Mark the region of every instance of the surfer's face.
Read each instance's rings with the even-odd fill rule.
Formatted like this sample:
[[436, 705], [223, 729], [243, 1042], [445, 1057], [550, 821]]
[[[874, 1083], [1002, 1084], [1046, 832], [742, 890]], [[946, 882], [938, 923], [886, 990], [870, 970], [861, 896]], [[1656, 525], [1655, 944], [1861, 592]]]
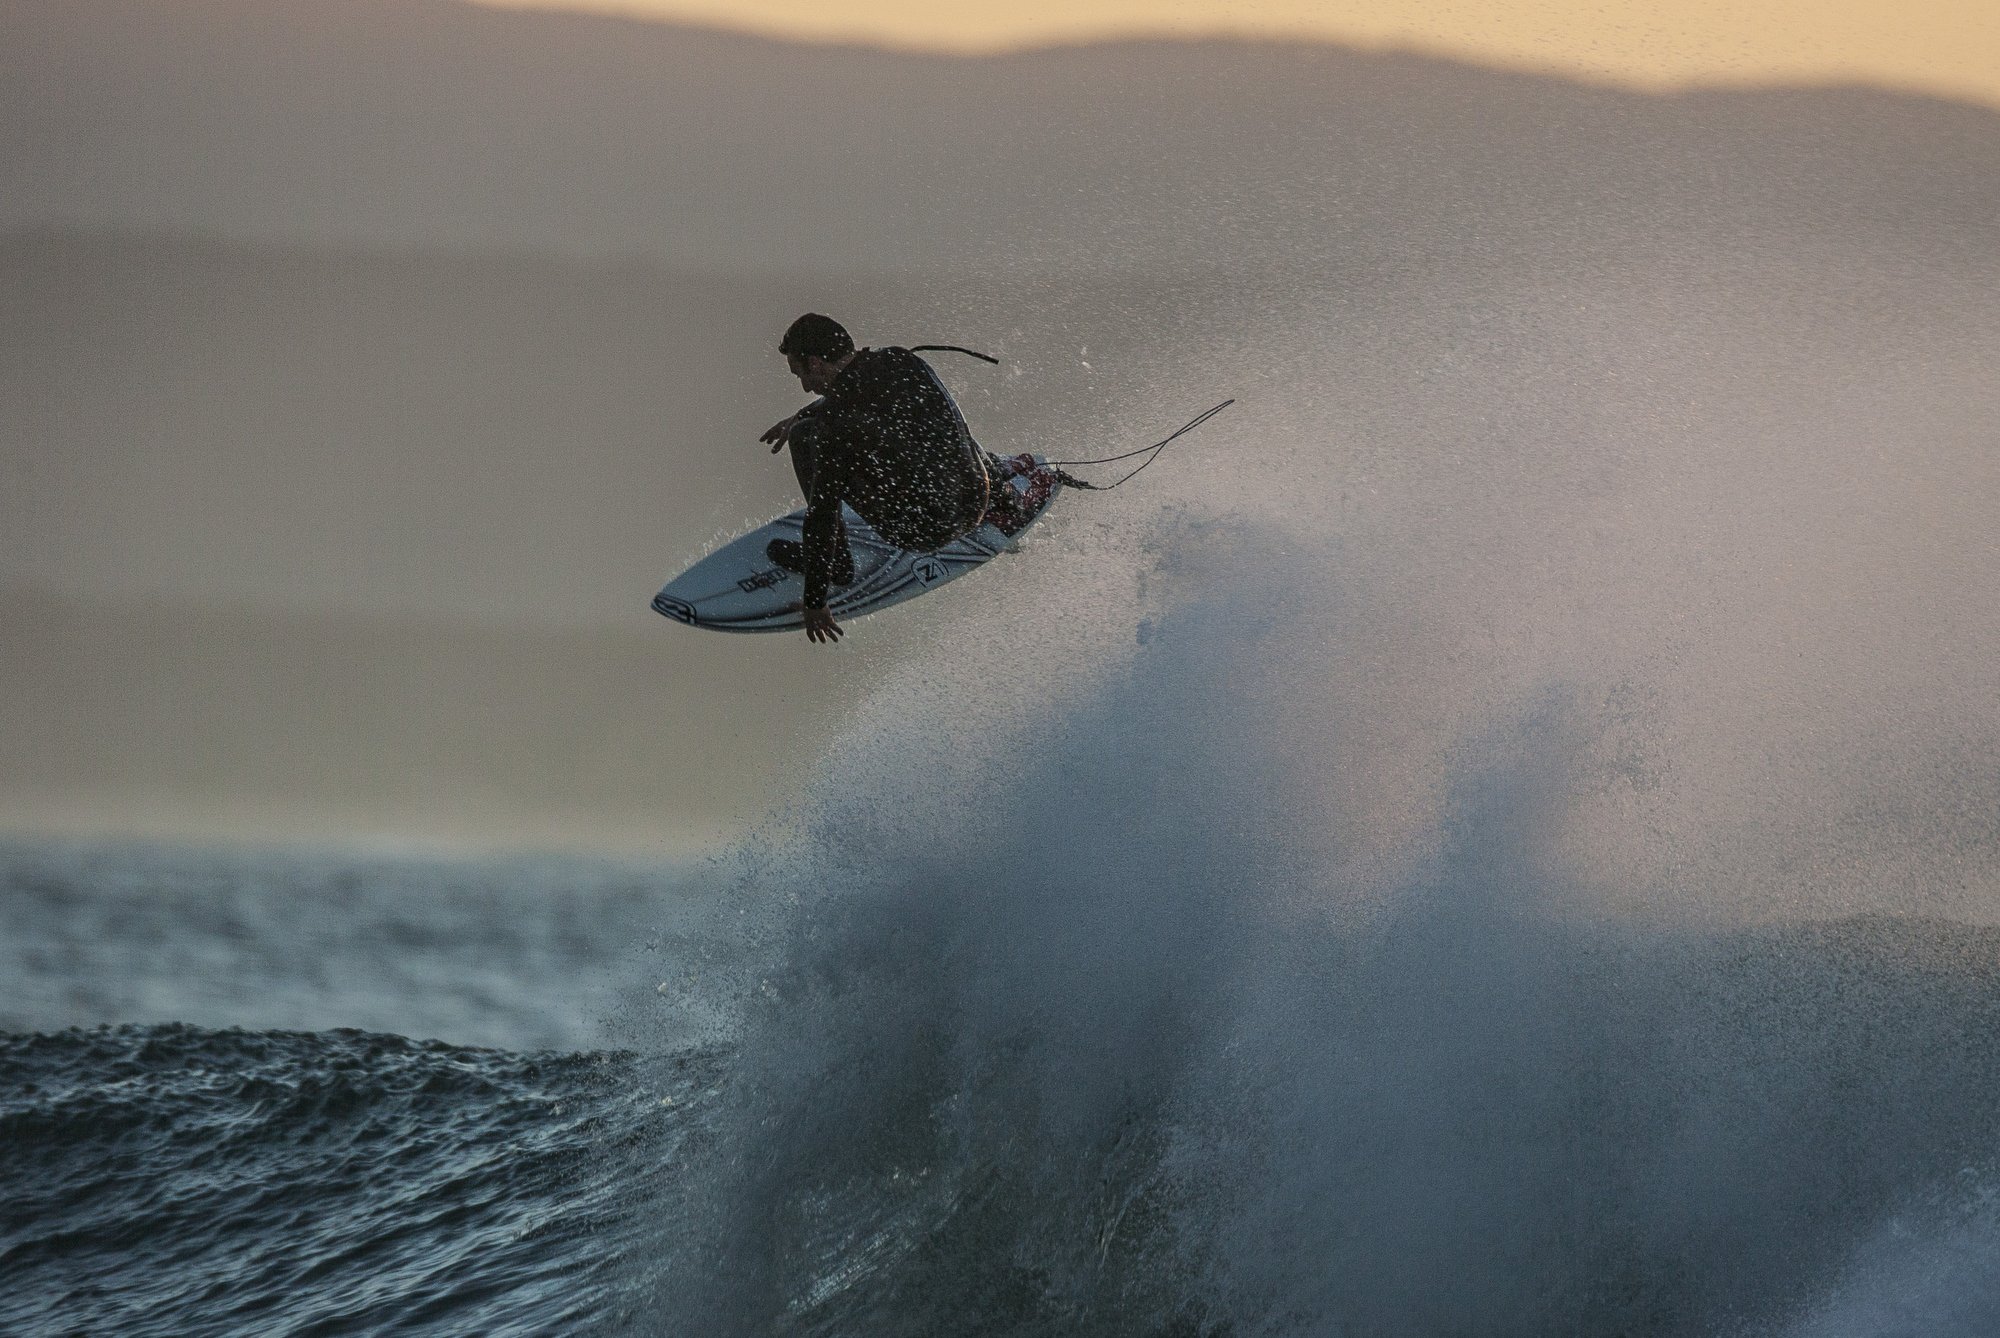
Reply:
[[823, 359], [816, 356], [803, 356], [793, 354], [788, 356], [788, 365], [792, 374], [798, 378], [803, 389], [810, 394], [821, 394], [829, 388], [838, 369]]

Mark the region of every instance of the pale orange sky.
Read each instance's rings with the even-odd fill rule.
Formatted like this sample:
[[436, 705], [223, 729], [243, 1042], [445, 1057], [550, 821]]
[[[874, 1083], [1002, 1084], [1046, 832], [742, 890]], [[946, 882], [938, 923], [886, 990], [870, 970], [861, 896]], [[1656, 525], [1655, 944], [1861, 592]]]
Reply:
[[1689, 86], [1860, 82], [1962, 98], [2000, 107], [2000, 0], [1517, 0], [1510, 4], [1469, 0], [1356, 0], [1338, 4], [1299, 0], [1008, 0], [997, 3], [925, 0], [479, 0], [519, 8], [595, 10], [679, 20], [810, 40], [855, 40], [922, 49], [982, 52], [1132, 33], [1213, 33], [1315, 37], [1373, 48], [1402, 48], [1513, 68], [1551, 71], [1653, 89]]

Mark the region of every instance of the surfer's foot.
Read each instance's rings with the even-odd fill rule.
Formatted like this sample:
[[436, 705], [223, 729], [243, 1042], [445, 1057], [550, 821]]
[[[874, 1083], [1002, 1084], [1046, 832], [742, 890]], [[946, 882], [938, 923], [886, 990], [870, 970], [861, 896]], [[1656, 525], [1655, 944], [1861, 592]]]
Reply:
[[[802, 543], [782, 538], [770, 540], [765, 553], [769, 560], [780, 567], [795, 574], [802, 574], [804, 569], [804, 552]], [[846, 586], [854, 580], [854, 563], [851, 550], [843, 544], [838, 551], [829, 582], [835, 586]]]

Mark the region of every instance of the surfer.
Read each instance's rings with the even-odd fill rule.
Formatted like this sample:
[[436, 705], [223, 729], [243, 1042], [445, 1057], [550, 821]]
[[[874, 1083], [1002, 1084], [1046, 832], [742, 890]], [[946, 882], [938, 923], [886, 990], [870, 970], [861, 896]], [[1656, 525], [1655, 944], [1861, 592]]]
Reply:
[[856, 347], [846, 328], [828, 316], [810, 312], [790, 324], [778, 348], [805, 391], [819, 398], [761, 434], [774, 453], [786, 447], [807, 506], [801, 541], [774, 539], [766, 550], [772, 563], [803, 576], [802, 610], [807, 638], [815, 644], [835, 642], [844, 634], [827, 607], [830, 590], [854, 580], [854, 563], [841, 514], [843, 501], [890, 543], [911, 551], [932, 552], [973, 531], [984, 519], [992, 491], [985, 454], [973, 439], [953, 399], [917, 349]]

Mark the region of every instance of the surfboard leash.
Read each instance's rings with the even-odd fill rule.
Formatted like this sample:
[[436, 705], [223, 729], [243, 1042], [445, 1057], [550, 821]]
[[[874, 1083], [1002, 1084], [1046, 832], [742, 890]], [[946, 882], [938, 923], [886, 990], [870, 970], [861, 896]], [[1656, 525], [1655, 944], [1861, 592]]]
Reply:
[[[1065, 486], [1097, 491], [1107, 491], [1122, 485], [1158, 459], [1166, 446], [1235, 403], [1231, 397], [1203, 412], [1160, 441], [1149, 446], [1117, 455], [1097, 459], [1045, 462]], [[1098, 484], [1079, 479], [1065, 472], [1066, 468], [1115, 463], [1141, 455], [1148, 455], [1147, 459], [1116, 481], [1108, 484]]]
[[[1133, 451], [1099, 459], [1064, 461], [1049, 461], [1045, 463], [1065, 486], [1094, 491], [1108, 491], [1127, 482], [1153, 463], [1168, 444], [1203, 423], [1235, 402], [1231, 397], [1207, 410], [1159, 442]], [[1125, 475], [1110, 484], [1098, 484], [1083, 480], [1065, 472], [1065, 467], [1080, 467], [1115, 463], [1150, 453], [1149, 457]], [[990, 355], [956, 345], [935, 344], [914, 346], [907, 351], [914, 353], [937, 351], [955, 352], [995, 365], [1000, 365], [1000, 360]]]
[[947, 351], [960, 353], [996, 366], [1000, 364], [1000, 360], [993, 356], [956, 345], [921, 345], [911, 347], [907, 351], [913, 353], [933, 351]]

